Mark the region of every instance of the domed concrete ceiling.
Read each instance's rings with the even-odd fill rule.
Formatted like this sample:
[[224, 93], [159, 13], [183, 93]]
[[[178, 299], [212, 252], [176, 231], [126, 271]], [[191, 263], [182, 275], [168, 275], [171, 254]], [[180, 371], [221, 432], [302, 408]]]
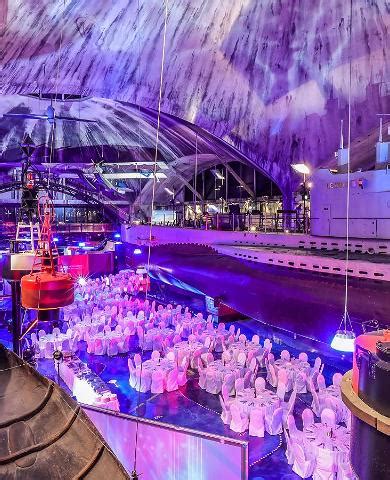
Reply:
[[[168, 5], [166, 51], [161, 111], [192, 123], [234, 146], [274, 179], [287, 195], [299, 179], [291, 173], [290, 163], [304, 161], [315, 167], [327, 164], [338, 144], [340, 120], [347, 120], [350, 50], [352, 59], [352, 139], [363, 138], [377, 126], [376, 113], [390, 113], [390, 67], [388, 63], [390, 14], [387, 2], [380, 0], [353, 0], [351, 51], [349, 47], [350, 3], [344, 0], [194, 0], [171, 0]], [[111, 99], [157, 109], [163, 36], [164, 4], [156, 0], [94, 0], [63, 1], [13, 0], [2, 2], [0, 9], [0, 92], [6, 95], [56, 91]], [[102, 128], [116, 145], [123, 131], [118, 120]], [[8, 132], [9, 144], [17, 134], [17, 126]], [[100, 135], [92, 124], [89, 142]], [[93, 109], [89, 114], [99, 121]], [[87, 108], [81, 114], [85, 117], [88, 113]], [[66, 145], [67, 127], [64, 134]]]

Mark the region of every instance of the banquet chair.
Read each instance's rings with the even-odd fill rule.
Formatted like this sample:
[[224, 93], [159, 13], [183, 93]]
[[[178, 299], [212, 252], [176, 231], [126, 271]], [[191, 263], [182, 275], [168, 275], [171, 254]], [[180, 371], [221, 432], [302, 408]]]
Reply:
[[42, 329], [41, 328], [38, 332], [38, 337], [40, 340], [43, 335], [43, 338], [46, 334], [46, 332]]
[[66, 336], [70, 338], [72, 338], [73, 334], [73, 330], [70, 328], [69, 327], [66, 331]]
[[251, 359], [248, 367], [251, 372], [254, 373], [256, 371], [257, 367], [257, 359], [256, 357], [252, 357], [252, 359]]
[[169, 372], [166, 379], [166, 392], [170, 392], [174, 391], [178, 389], [178, 370], [179, 369], [175, 368], [173, 370], [169, 371]]
[[324, 408], [321, 413], [321, 423], [327, 426], [331, 427], [335, 427], [336, 425], [336, 416], [334, 411], [328, 408]]
[[337, 387], [340, 387], [341, 385], [342, 380], [343, 376], [341, 373], [335, 373], [332, 378], [332, 384]]
[[235, 381], [236, 379], [234, 375], [232, 374], [227, 374], [224, 379], [224, 383], [228, 389], [229, 393], [229, 395], [233, 395], [235, 392]]
[[348, 459], [343, 459], [345, 460], [340, 460], [338, 461], [337, 470], [337, 480], [357, 480], [357, 478], [353, 472], [351, 465]]
[[283, 361], [289, 362], [291, 358], [290, 354], [288, 350], [282, 350], [280, 357]]
[[294, 416], [290, 413], [287, 417], [286, 426], [288, 430], [290, 437], [293, 441], [300, 441], [302, 438], [302, 431], [298, 430], [295, 420]]
[[152, 361], [157, 362], [159, 361], [161, 356], [160, 351], [157, 350], [153, 350], [151, 356]]
[[194, 343], [196, 340], [196, 336], [194, 334], [190, 334], [192, 335], [189, 335], [188, 340], [189, 343]]
[[292, 442], [292, 452], [294, 460], [292, 469], [299, 477], [304, 478], [309, 478], [313, 473], [315, 465], [315, 459], [312, 457], [306, 457], [304, 450], [300, 444]]
[[52, 334], [55, 336], [59, 336], [60, 334], [61, 333], [59, 328], [58, 327], [54, 327], [52, 331]]
[[164, 372], [160, 369], [152, 372], [151, 388], [150, 389], [152, 394], [160, 394], [164, 392], [164, 387], [165, 379]]
[[245, 352], [240, 352], [237, 357], [237, 362], [241, 367], [245, 367], [246, 361], [246, 356]]
[[[176, 359], [175, 353], [174, 351], [170, 351], [166, 354], [166, 358], [171, 361], [175, 361]], [[153, 355], [154, 351], [153, 353], [152, 351], [152, 357]], [[160, 353], [158, 352], [157, 352], [158, 354]]]
[[247, 338], [245, 334], [240, 334], [238, 337], [238, 341], [242, 343], [245, 343], [247, 340]]
[[201, 364], [201, 362], [199, 362], [198, 370], [199, 376], [199, 378], [198, 383], [200, 388], [205, 389], [206, 387], [206, 377], [207, 371]]
[[275, 361], [275, 359], [274, 354], [273, 354], [269, 352], [267, 357], [268, 363], [273, 365]]
[[77, 331], [76, 333], [72, 339], [71, 338], [70, 344], [70, 348], [73, 353], [75, 353], [78, 351], [79, 347], [78, 348], [78, 343], [80, 339], [79, 333]]
[[265, 421], [266, 431], [271, 435], [276, 435], [282, 433], [283, 408], [279, 407], [273, 413], [270, 417], [266, 415], [265, 417]]
[[312, 410], [308, 408], [305, 408], [302, 413], [302, 417], [303, 427], [304, 429], [314, 424], [314, 415]]
[[293, 413], [297, 395], [297, 392], [295, 388], [292, 392], [288, 401], [282, 405], [283, 407], [283, 419], [285, 423], [289, 415], [292, 415]]
[[260, 343], [260, 339], [259, 335], [255, 334], [256, 335], [253, 335], [252, 339], [252, 343], [256, 345], [259, 345]]
[[110, 325], [105, 325], [104, 328], [104, 332], [109, 333], [111, 333], [111, 329]]
[[220, 395], [219, 394], [219, 398], [220, 404], [222, 409], [221, 418], [224, 424], [229, 425], [231, 421], [231, 415], [229, 406], [226, 404], [222, 396]]
[[139, 392], [144, 393], [148, 392], [151, 388], [152, 376], [150, 372], [141, 368], [137, 369], [136, 370], [136, 380], [135, 387]]
[[313, 386], [311, 388], [311, 393], [313, 398], [312, 401], [311, 407], [313, 411], [316, 416], [320, 416], [321, 412], [321, 408], [320, 401], [318, 395]]
[[203, 349], [201, 348], [194, 351], [192, 357], [190, 364], [192, 369], [198, 369], [200, 363], [203, 366], [201, 358], [201, 354], [203, 353]]
[[235, 341], [238, 341], [239, 339], [240, 333], [241, 331], [239, 327], [236, 332], [234, 337], [235, 339]]
[[277, 386], [278, 381], [276, 375], [274, 367], [272, 364], [268, 363], [266, 369], [267, 367], [267, 375], [266, 379], [271, 386], [276, 388]]
[[105, 351], [102, 339], [95, 339], [94, 346], [94, 352], [92, 352], [96, 355], [104, 355], [105, 353]]
[[208, 370], [207, 372], [206, 370], [206, 383], [205, 390], [209, 393], [213, 394], [217, 394], [221, 392], [222, 384], [222, 382], [221, 378], [216, 372]]
[[115, 331], [115, 332], [120, 333], [118, 334], [122, 333], [123, 329], [122, 331], [122, 327], [119, 323], [117, 326], [116, 324]]
[[110, 356], [114, 356], [118, 354], [118, 349], [117, 340], [115, 339], [110, 339], [107, 346], [107, 355]]
[[136, 353], [134, 356], [133, 361], [134, 359], [134, 363], [136, 367], [136, 368], [141, 366], [142, 362], [142, 359], [140, 354]]
[[305, 373], [300, 371], [296, 377], [295, 386], [297, 393], [307, 393], [307, 377]]
[[187, 374], [189, 362], [189, 358], [187, 357], [186, 356], [183, 360], [182, 364], [179, 368], [178, 375], [178, 386], [184, 386], [187, 382]]
[[264, 378], [262, 377], [257, 377], [255, 381], [255, 388], [256, 396], [261, 396], [261, 394], [266, 388], [266, 383]]
[[118, 342], [117, 340], [118, 353], [122, 354], [130, 352], [129, 351], [130, 336], [128, 333], [127, 335], [123, 334], [126, 336], [122, 337]]
[[262, 409], [254, 408], [253, 407], [250, 411], [249, 418], [249, 435], [251, 436], [264, 437], [264, 414]]
[[320, 357], [316, 357], [314, 364], [314, 366], [312, 368], [312, 373], [316, 372], [320, 372], [321, 364], [322, 366], [322, 361]]
[[229, 401], [230, 397], [230, 393], [231, 389], [229, 385], [224, 381], [221, 388], [222, 397], [225, 403], [226, 403]]
[[211, 345], [211, 337], [207, 336], [205, 339], [204, 343], [204, 347], [208, 349], [210, 349]]
[[235, 389], [236, 395], [239, 392], [243, 391], [245, 386], [244, 385], [244, 380], [243, 378], [239, 378], [235, 380]]
[[232, 324], [229, 328], [229, 333], [234, 336], [235, 330], [235, 326], [233, 325]]
[[129, 383], [132, 388], [134, 388], [136, 384], [136, 370], [137, 370], [131, 358], [128, 358], [128, 367], [130, 376], [129, 377]]
[[285, 439], [286, 443], [286, 449], [285, 453], [287, 460], [288, 464], [291, 465], [294, 463], [294, 459], [293, 450], [292, 448], [293, 444], [289, 434], [287, 430], [285, 429], [283, 429]]
[[32, 333], [31, 334], [31, 341], [33, 346], [36, 347], [34, 346], [38, 345], [38, 338], [36, 333], [34, 332]]
[[317, 377], [317, 383], [319, 392], [326, 390], [326, 385], [324, 376], [321, 374], [320, 373]]
[[328, 397], [325, 397], [324, 401], [320, 403], [323, 407], [325, 410], [325, 408], [329, 409], [333, 411], [335, 415], [336, 423], [339, 423], [345, 420], [344, 416], [343, 405], [341, 399], [337, 399], [331, 396], [326, 396]]
[[234, 335], [230, 335], [227, 340], [226, 342], [227, 346], [232, 345], [230, 344], [234, 343], [235, 339]]
[[230, 353], [227, 350], [223, 352], [221, 358], [223, 363], [225, 364], [229, 364], [231, 362], [232, 358]]
[[333, 480], [337, 471], [337, 452], [329, 449], [323, 448], [319, 448], [316, 450], [315, 461], [315, 465], [313, 473], [313, 480]]
[[240, 433], [245, 432], [248, 428], [249, 421], [248, 417], [245, 413], [241, 411], [239, 407], [236, 403], [232, 402], [230, 405], [231, 420], [230, 425], [230, 429], [238, 433]]
[[181, 338], [179, 334], [175, 334], [173, 338], [173, 342], [172, 340], [173, 345], [175, 345], [180, 342], [181, 342]]
[[298, 357], [298, 359], [302, 362], [308, 362], [308, 357], [307, 353], [303, 352], [301, 352]]
[[216, 353], [220, 353], [224, 351], [225, 347], [224, 342], [224, 336], [222, 335], [217, 335], [214, 342], [213, 349]]
[[243, 378], [244, 382], [244, 388], [249, 388], [251, 385], [251, 381], [252, 373], [249, 369], [245, 374]]
[[201, 354], [201, 358], [203, 362], [206, 367], [212, 362], [214, 361], [214, 358], [212, 353], [208, 352], [207, 353], [203, 353]]
[[70, 340], [67, 338], [61, 342], [60, 349], [63, 352], [69, 352], [71, 351]]
[[53, 343], [48, 341], [49, 342], [46, 342], [44, 350], [44, 358], [49, 359], [53, 359], [54, 347]]

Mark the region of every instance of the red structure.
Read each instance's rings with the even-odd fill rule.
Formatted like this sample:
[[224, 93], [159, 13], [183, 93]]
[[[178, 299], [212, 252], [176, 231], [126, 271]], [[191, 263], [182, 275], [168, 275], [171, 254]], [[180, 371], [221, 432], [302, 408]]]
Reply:
[[[73, 303], [74, 299], [74, 282], [72, 276], [66, 273], [62, 273], [58, 271], [58, 252], [56, 247], [52, 240], [52, 234], [51, 227], [54, 216], [54, 208], [49, 198], [45, 198], [44, 202], [41, 206], [40, 216], [42, 223], [41, 234], [31, 273], [22, 277], [21, 282], [21, 302], [23, 307], [28, 309], [45, 310], [57, 309]], [[39, 264], [41, 269], [39, 272], [33, 272]]]

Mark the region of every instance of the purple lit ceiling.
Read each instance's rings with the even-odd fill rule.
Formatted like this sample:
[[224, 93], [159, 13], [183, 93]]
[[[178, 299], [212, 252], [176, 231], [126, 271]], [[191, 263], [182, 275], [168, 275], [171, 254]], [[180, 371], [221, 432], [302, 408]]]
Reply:
[[[297, 181], [289, 166], [291, 162], [305, 161], [314, 166], [327, 164], [338, 144], [340, 118], [347, 119], [349, 64], [349, 2], [345, 0], [239, 0], [235, 1], [205, 0], [170, 0], [169, 5], [166, 60], [163, 82], [162, 111], [200, 126], [234, 147], [267, 172], [287, 194]], [[0, 9], [0, 92], [4, 94], [57, 91], [118, 100], [153, 109], [157, 108], [163, 31], [163, 2], [155, 0], [117, 0], [111, 3], [104, 0], [54, 1], [49, 3], [38, 0], [2, 1]], [[390, 113], [390, 65], [388, 61], [390, 16], [388, 3], [383, 0], [353, 0], [352, 45], [352, 139], [362, 139], [377, 126], [376, 113]], [[126, 126], [125, 119], [119, 119], [111, 125], [109, 139], [117, 144], [121, 121]], [[10, 144], [17, 134], [17, 127], [8, 131]]]

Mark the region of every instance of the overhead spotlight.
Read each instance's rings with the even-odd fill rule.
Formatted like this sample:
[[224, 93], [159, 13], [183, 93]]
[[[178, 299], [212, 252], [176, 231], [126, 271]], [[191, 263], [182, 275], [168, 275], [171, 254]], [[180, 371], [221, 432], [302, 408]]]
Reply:
[[115, 233], [114, 238], [121, 238], [121, 234], [119, 233]]
[[224, 180], [225, 178], [224, 176], [219, 170], [216, 169], [212, 170], [212, 171], [216, 178], [220, 180]]
[[135, 254], [133, 255], [138, 255], [142, 254], [142, 250], [138, 248], [135, 248], [133, 253]]
[[174, 192], [170, 189], [168, 187], [164, 187], [164, 190], [170, 195], [174, 196]]
[[85, 247], [86, 243], [85, 245], [85, 242], [79, 242], [78, 245], [80, 247]]
[[53, 237], [53, 241], [56, 242], [60, 241], [59, 240], [59, 238], [57, 237]]

